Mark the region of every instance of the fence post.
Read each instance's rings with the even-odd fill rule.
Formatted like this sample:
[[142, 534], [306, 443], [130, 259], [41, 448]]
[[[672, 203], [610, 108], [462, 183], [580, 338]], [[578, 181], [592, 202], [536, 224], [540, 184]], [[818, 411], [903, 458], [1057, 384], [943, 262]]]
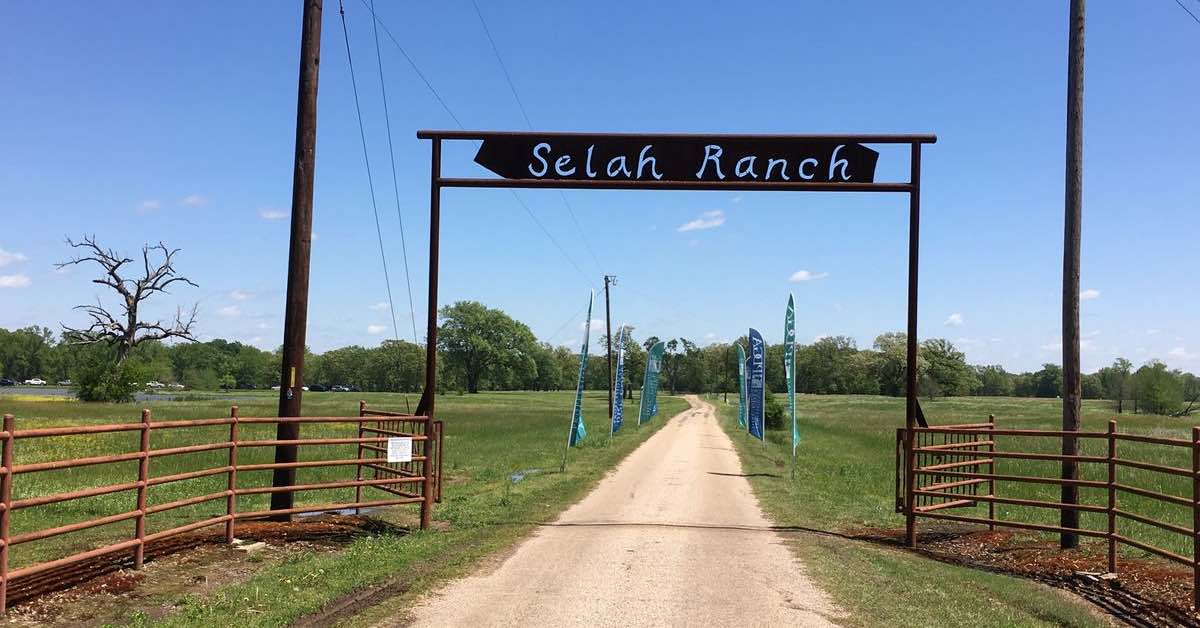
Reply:
[[135, 533], [138, 544], [135, 549], [134, 560], [134, 569], [141, 569], [144, 561], [145, 525], [149, 471], [150, 434], [151, 416], [150, 409], [142, 409], [142, 421], [137, 494], [137, 516], [135, 526]]
[[238, 421], [240, 414], [238, 406], [234, 405], [231, 409], [230, 414], [231, 421], [229, 429], [229, 436], [230, 446], [228, 456], [228, 465], [230, 469], [227, 476], [227, 513], [228, 519], [225, 526], [225, 543], [232, 543], [234, 539], [237, 498], [236, 492], [237, 484], [238, 448]]
[[1193, 521], [1193, 608], [1200, 608], [1200, 427], [1192, 427], [1192, 469], [1193, 491], [1192, 499]]
[[8, 585], [10, 509], [12, 500], [12, 484], [13, 476], [12, 469], [14, 464], [13, 449], [14, 416], [6, 413], [3, 417], [3, 429], [4, 433], [2, 451], [0, 458], [0, 464], [3, 468], [3, 475], [0, 479], [0, 499], [3, 503], [3, 509], [0, 513], [0, 568], [0, 615], [6, 614], [7, 605], [7, 593]]
[[426, 437], [423, 448], [424, 459], [423, 466], [422, 495], [423, 499], [420, 511], [420, 526], [422, 530], [430, 528], [434, 496], [432, 488], [433, 436], [432, 426], [433, 420], [431, 416], [425, 418], [423, 431]]
[[1110, 420], [1108, 425], [1107, 442], [1108, 446], [1107, 459], [1107, 548], [1107, 564], [1109, 573], [1116, 573], [1117, 569], [1116, 511], [1117, 505], [1116, 480], [1117, 466], [1116, 467], [1117, 442], [1116, 438], [1117, 426], [1117, 420]]
[[[363, 455], [364, 449], [362, 440], [364, 436], [363, 421], [358, 422], [358, 438], [356, 459], [360, 461], [363, 459]], [[362, 486], [356, 483], [355, 490], [355, 505], [360, 504], [362, 496]], [[362, 462], [356, 463], [356, 482], [361, 482], [362, 478]], [[359, 418], [365, 417], [366, 406], [366, 402], [360, 399], [359, 404]], [[355, 508], [356, 515], [361, 513], [361, 509]]]
[[905, 430], [904, 448], [905, 456], [905, 506], [906, 528], [906, 543], [908, 547], [916, 548], [917, 543], [914, 503], [915, 461], [914, 442], [914, 428], [910, 427]]
[[[989, 429], [988, 440], [990, 441], [989, 450], [989, 454], [994, 454], [996, 449], [995, 442], [996, 437], [994, 432], [995, 428], [995, 415], [990, 413], [988, 419]], [[988, 501], [988, 507], [989, 531], [995, 531], [995, 501]], [[993, 476], [995, 475], [995, 461], [994, 456], [989, 456], [988, 473]], [[995, 484], [995, 478], [993, 477], [988, 481], [990, 497], [996, 497]]]
[[444, 423], [440, 419], [434, 422], [437, 439], [436, 456], [437, 454], [437, 471], [436, 492], [435, 501], [440, 504], [442, 500], [443, 472], [443, 454], [444, 432]]

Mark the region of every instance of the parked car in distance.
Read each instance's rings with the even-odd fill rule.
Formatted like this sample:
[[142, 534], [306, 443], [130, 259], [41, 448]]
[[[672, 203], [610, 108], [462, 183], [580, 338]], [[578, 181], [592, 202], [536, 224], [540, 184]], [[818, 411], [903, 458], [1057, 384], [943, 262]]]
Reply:
[[157, 389], [166, 387], [165, 385], [157, 381], [152, 381], [148, 382], [144, 385], [148, 388], [153, 388]]
[[38, 378], [32, 378], [24, 381], [25, 386], [26, 385], [41, 386], [47, 383], [45, 380]]
[[66, 380], [60, 380], [60, 381], [56, 383], [60, 386], [72, 386], [73, 384], [72, 380], [68, 379], [64, 379]]
[[319, 384], [313, 384], [309, 386], [306, 390], [317, 392], [325, 392], [330, 390], [329, 388], [323, 385]]
[[330, 388], [330, 392], [350, 392], [350, 388], [346, 386], [340, 385], [335, 385]]
[[173, 383], [168, 385], [168, 387], [174, 389], [178, 389], [180, 390], [185, 388], [186, 387], [182, 384], [178, 383]]
[[13, 380], [8, 378], [0, 378], [0, 386], [13, 386], [17, 383]]
[[280, 390], [280, 385], [273, 385], [272, 387], [271, 385], [271, 390], [276, 391]]

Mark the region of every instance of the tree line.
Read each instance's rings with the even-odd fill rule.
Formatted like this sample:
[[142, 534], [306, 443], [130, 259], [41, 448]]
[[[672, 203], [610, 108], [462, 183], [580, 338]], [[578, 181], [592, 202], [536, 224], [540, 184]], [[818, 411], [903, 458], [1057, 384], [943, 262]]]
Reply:
[[[538, 341], [528, 326], [500, 310], [470, 300], [443, 307], [439, 313], [438, 367], [441, 390], [472, 393], [484, 390], [560, 390], [574, 388], [579, 365], [579, 350]], [[130, 349], [121, 367], [123, 381], [178, 383], [192, 389], [263, 388], [278, 384], [281, 354], [238, 342], [219, 339], [203, 342], [145, 341]], [[859, 348], [851, 337], [835, 336], [796, 346], [797, 392], [903, 396], [906, 379], [906, 336], [896, 331], [879, 335], [870, 348]], [[919, 392], [923, 397], [972, 396], [1059, 397], [1062, 389], [1062, 368], [1050, 363], [1035, 372], [1012, 373], [997, 365], [971, 365], [950, 340], [935, 338], [921, 342], [917, 362]], [[305, 380], [306, 384], [341, 385], [372, 391], [419, 392], [424, 380], [425, 348], [407, 341], [385, 340], [373, 348], [354, 345], [306, 355]], [[1200, 399], [1200, 378], [1153, 360], [1138, 368], [1123, 358], [1083, 378], [1084, 399], [1110, 399], [1116, 410], [1168, 414], [1190, 414]], [[0, 376], [20, 381], [37, 376], [50, 381], [86, 379], [89, 369], [114, 368], [106, 344], [78, 343], [69, 330], [57, 335], [51, 328], [35, 326], [11, 331], [0, 329]], [[698, 344], [686, 338], [667, 338], [660, 386], [668, 392], [737, 392], [737, 353], [733, 343]], [[633, 327], [626, 327], [625, 362], [626, 391], [641, 387], [648, 348], [661, 339], [653, 336], [637, 341]], [[601, 335], [585, 375], [586, 389], [608, 389], [606, 336]], [[782, 343], [767, 346], [767, 386], [771, 392], [785, 392]], [[744, 336], [736, 341], [749, 346]]]

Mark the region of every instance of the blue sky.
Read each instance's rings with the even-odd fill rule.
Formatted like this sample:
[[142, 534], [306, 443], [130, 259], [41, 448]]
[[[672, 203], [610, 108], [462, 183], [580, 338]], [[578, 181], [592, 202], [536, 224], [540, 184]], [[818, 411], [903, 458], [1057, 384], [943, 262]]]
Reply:
[[[773, 4], [589, 2], [479, 4], [535, 128], [552, 130], [722, 132], [935, 132], [940, 140], [924, 152], [920, 336], [950, 338], [974, 361], [1027, 370], [1059, 357], [1067, 2], [782, 2]], [[70, 256], [63, 237], [94, 233], [103, 243], [134, 254], [146, 240], [180, 247], [179, 266], [201, 286], [161, 298], [151, 315], [199, 300], [201, 337], [227, 337], [273, 349], [281, 340], [301, 2], [104, 5], [81, 3], [4, 3], [0, 17], [0, 327], [80, 322], [70, 306], [102, 296], [83, 269], [57, 274], [51, 264]], [[566, 191], [588, 244], [555, 190], [518, 192], [539, 220], [569, 251], [569, 262], [506, 190], [448, 190], [443, 197], [441, 304], [472, 298], [506, 310], [556, 345], [577, 343], [588, 291], [605, 272], [617, 275], [613, 319], [637, 326], [637, 335], [684, 336], [703, 343], [734, 338], [753, 326], [778, 343], [788, 292], [796, 296], [798, 339], [843, 334], [868, 347], [877, 333], [904, 328], [906, 198], [902, 195], [685, 192]], [[1200, 226], [1197, 166], [1200, 27], [1171, 0], [1093, 0], [1088, 7], [1083, 264], [1083, 368], [1093, 370], [1119, 355], [1200, 370], [1195, 241]], [[326, 0], [320, 89], [309, 342], [316, 351], [353, 343], [371, 345], [393, 335], [362, 155], [336, 1]], [[378, 14], [467, 128], [525, 129], [525, 123], [469, 0], [440, 3], [377, 3]], [[390, 41], [381, 42], [418, 331], [424, 327], [429, 150], [414, 130], [455, 126]], [[413, 336], [370, 18], [361, 0], [347, 0], [347, 15], [401, 337]], [[467, 145], [446, 150], [446, 174], [476, 174]], [[882, 150], [880, 178], [902, 179], [908, 170], [905, 154]]]

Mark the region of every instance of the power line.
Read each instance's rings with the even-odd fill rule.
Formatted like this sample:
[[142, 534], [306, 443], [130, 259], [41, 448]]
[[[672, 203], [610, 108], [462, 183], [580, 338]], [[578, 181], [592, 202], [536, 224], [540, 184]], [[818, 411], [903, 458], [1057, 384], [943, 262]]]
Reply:
[[[360, 0], [364, 7], [370, 11], [373, 19], [405, 59], [442, 108], [454, 122], [459, 129], [465, 129], [465, 127], [430, 81], [385, 24], [366, 0]], [[585, 280], [588, 285], [594, 288], [595, 284], [567, 252], [565, 248], [555, 239], [523, 200], [514, 190], [510, 189], [512, 195], [533, 221], [562, 254], [570, 264]]]
[[525, 108], [519, 96], [506, 65], [504, 63], [494, 39], [488, 27], [476, 0], [472, 0], [472, 4], [478, 17], [487, 38], [489, 42], [512, 94], [525, 121], [527, 126], [532, 130], [532, 124]]
[[563, 324], [559, 326], [557, 330], [550, 336], [548, 338], [551, 343], [556, 338], [557, 338], [568, 325], [576, 319], [576, 317], [586, 309], [587, 305], [583, 305], [566, 319]]
[[460, 129], [464, 129], [465, 127], [449, 107], [445, 101], [399, 42], [375, 12], [373, 6], [367, 4], [367, 0], [360, 0], [364, 7], [368, 9], [372, 15], [373, 21], [383, 28], [383, 31], [405, 59], [413, 70], [438, 102], [443, 109], [451, 118]]
[[391, 287], [377, 206], [372, 174], [369, 162], [369, 155], [365, 138], [365, 133], [357, 89], [356, 81], [348, 35], [348, 29], [345, 18], [344, 7], [341, 0], [339, 0], [339, 9], [355, 104], [357, 121], [359, 126], [363, 155], [371, 201], [373, 211], [389, 304], [393, 325], [394, 336], [399, 339]]
[[[477, 0], [472, 0], [472, 4], [509, 88], [515, 100], [528, 129], [532, 131], [533, 127], [531, 120], [515, 86], [514, 82], [495, 41], [478, 4]], [[596, 264], [598, 269], [603, 273], [604, 269], [589, 242], [585, 232], [566, 197], [563, 191], [559, 190], [560, 197], [573, 223], [579, 232], [585, 247]]]
[[1200, 18], [1194, 13], [1180, 0], [1175, 0], [1178, 5], [1186, 12], [1190, 15], [1193, 20], [1200, 24]]
[[604, 274], [604, 268], [587, 238], [584, 230], [577, 218], [572, 206], [568, 201], [564, 192], [560, 189], [558, 192], [565, 206], [572, 221], [581, 234], [581, 238], [586, 249], [599, 270]]
[[[396, 206], [396, 211], [401, 231], [402, 253], [410, 310], [410, 319], [415, 344], [420, 344], [415, 323], [415, 309], [413, 301], [411, 276], [408, 261], [405, 228], [400, 205], [392, 132], [390, 126], [390, 118], [387, 95], [382, 65], [382, 56], [380, 52], [377, 21], [372, 20], [375, 47], [377, 56], [380, 83], [392, 173], [394, 195]], [[371, 0], [371, 8], [373, 13], [375, 0]]]

